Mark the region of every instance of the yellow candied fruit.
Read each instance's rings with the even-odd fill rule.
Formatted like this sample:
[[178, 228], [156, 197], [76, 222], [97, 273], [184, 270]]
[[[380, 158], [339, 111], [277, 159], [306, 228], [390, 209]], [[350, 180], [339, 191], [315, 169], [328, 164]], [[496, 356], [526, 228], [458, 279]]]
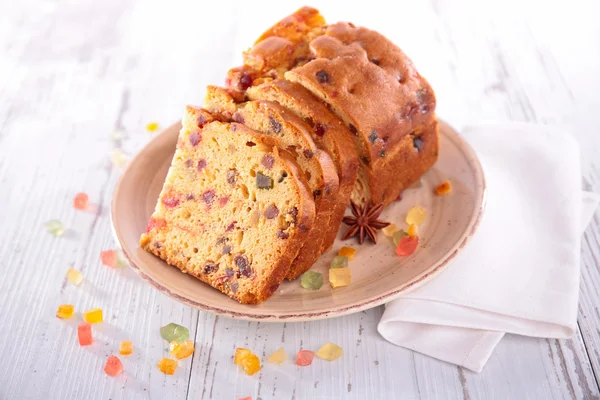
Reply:
[[172, 375], [174, 374], [178, 364], [179, 363], [175, 360], [167, 358], [162, 358], [157, 364], [158, 369], [162, 372], [168, 375]]
[[395, 224], [391, 224], [386, 227], [382, 228], [381, 230], [384, 234], [384, 235], [388, 237], [392, 237], [399, 229]]
[[169, 346], [170, 354], [174, 356], [178, 359], [183, 359], [188, 357], [193, 354], [194, 350], [194, 342], [191, 340], [186, 340], [182, 342], [172, 341]]
[[75, 285], [79, 285], [83, 280], [83, 276], [81, 272], [73, 268], [69, 268], [66, 273], [66, 277], [68, 281]]
[[56, 317], [62, 319], [69, 319], [73, 317], [74, 311], [74, 306], [70, 304], [60, 304], [57, 310]]
[[436, 187], [435, 193], [439, 196], [443, 196], [448, 194], [451, 193], [452, 188], [449, 180], [446, 181]]
[[408, 212], [406, 218], [406, 223], [410, 225], [410, 224], [414, 224], [419, 225], [425, 220], [426, 214], [426, 210], [424, 207], [420, 206], [413, 206]]
[[414, 237], [418, 236], [418, 226], [415, 224], [411, 224], [408, 228], [407, 233], [409, 237], [414, 238]]
[[259, 371], [261, 367], [259, 358], [255, 355], [254, 354], [250, 354], [242, 359], [241, 361], [241, 365], [244, 372], [248, 375], [252, 375]]
[[338, 252], [338, 256], [343, 256], [348, 257], [349, 260], [352, 260], [355, 256], [357, 251], [356, 250], [356, 249], [349, 247], [342, 247]]
[[283, 347], [281, 347], [268, 358], [268, 362], [276, 364], [280, 364], [283, 362], [287, 359], [287, 355]]
[[154, 132], [158, 130], [159, 128], [159, 124], [156, 122], [149, 122], [146, 126], [146, 130], [150, 132]]
[[83, 317], [84, 321], [90, 323], [90, 324], [99, 323], [103, 321], [103, 318], [102, 309], [98, 308], [95, 308], [88, 310], [83, 313]]
[[332, 361], [342, 356], [343, 354], [343, 349], [339, 346], [333, 343], [327, 343], [319, 349], [316, 353], [317, 357], [330, 361]]
[[234, 360], [234, 364], [239, 365], [241, 365], [242, 359], [252, 354], [252, 353], [249, 349], [243, 348], [237, 348], [235, 353]]
[[133, 345], [131, 341], [122, 341], [120, 342], [119, 351], [121, 355], [129, 355], [133, 353]]
[[330, 283], [333, 288], [340, 287], [348, 286], [351, 281], [351, 272], [349, 268], [333, 268], [329, 270], [329, 279]]

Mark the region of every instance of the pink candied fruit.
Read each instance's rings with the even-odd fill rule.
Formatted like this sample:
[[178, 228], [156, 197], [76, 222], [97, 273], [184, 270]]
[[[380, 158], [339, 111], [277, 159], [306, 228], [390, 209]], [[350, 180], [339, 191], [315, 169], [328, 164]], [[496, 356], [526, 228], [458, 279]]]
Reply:
[[80, 346], [87, 346], [92, 344], [92, 335], [91, 324], [87, 322], [81, 322], [78, 326], [78, 339]]
[[406, 236], [399, 240], [396, 250], [396, 254], [399, 256], [405, 256], [412, 255], [415, 251], [418, 245], [419, 241], [418, 236], [410, 237], [412, 236]]
[[149, 233], [152, 229], [156, 228], [158, 230], [162, 229], [166, 224], [166, 220], [162, 218], [157, 218], [151, 217], [147, 225], [146, 232]]
[[100, 257], [103, 265], [113, 268], [117, 267], [117, 252], [114, 250], [106, 250], [100, 252]]
[[178, 198], [174, 197], [165, 197], [162, 199], [162, 203], [168, 208], [173, 208], [178, 206], [180, 202], [180, 201]]
[[300, 350], [297, 355], [296, 364], [300, 366], [306, 366], [311, 365], [312, 362], [314, 358], [315, 354], [314, 352], [307, 350]]
[[80, 192], [82, 193], [77, 193], [73, 201], [73, 207], [76, 209], [81, 210], [85, 210], [88, 208], [89, 204], [89, 197], [86, 193]]
[[122, 372], [123, 370], [123, 366], [119, 358], [113, 355], [112, 355], [107, 358], [106, 363], [104, 369], [105, 373], [110, 376], [116, 376]]

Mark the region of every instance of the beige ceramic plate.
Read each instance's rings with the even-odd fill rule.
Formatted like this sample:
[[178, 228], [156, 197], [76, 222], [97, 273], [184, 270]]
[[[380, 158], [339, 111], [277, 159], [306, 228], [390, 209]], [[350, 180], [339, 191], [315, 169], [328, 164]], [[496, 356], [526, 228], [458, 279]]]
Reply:
[[[462, 138], [447, 124], [441, 123], [441, 146], [439, 161], [422, 179], [422, 187], [405, 190], [402, 201], [389, 205], [381, 218], [406, 229], [405, 215], [413, 205], [423, 205], [427, 210], [427, 218], [420, 228], [421, 245], [411, 257], [397, 257], [391, 240], [380, 232], [377, 246], [367, 242], [360, 246], [354, 239], [342, 242], [338, 239], [347, 227], [343, 226], [331, 252], [323, 255], [313, 269], [323, 273], [326, 282], [329, 262], [342, 245], [355, 247], [358, 251], [356, 257], [350, 263], [352, 282], [348, 287], [333, 289], [326, 283], [319, 291], [301, 289], [299, 280], [283, 283], [277, 293], [261, 305], [242, 305], [158, 258], [140, 249], [138, 241], [153, 210], [174, 153], [180, 124], [174, 125], [155, 138], [133, 159], [124, 173], [115, 191], [112, 206], [112, 220], [115, 234], [132, 266], [144, 279], [160, 291], [181, 302], [196, 308], [222, 315], [243, 319], [299, 321], [319, 319], [353, 313], [382, 304], [422, 284], [440, 272], [466, 244], [477, 228], [485, 204], [485, 180], [481, 166], [474, 152]], [[435, 186], [449, 178], [454, 189], [451, 195], [441, 198], [432, 194]]]

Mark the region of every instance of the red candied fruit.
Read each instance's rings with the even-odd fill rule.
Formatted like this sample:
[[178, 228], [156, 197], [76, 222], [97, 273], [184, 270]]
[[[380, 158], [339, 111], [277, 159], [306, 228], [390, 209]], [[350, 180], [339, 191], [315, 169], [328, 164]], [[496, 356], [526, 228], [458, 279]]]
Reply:
[[178, 198], [174, 197], [166, 197], [162, 199], [162, 203], [168, 208], [173, 208], [178, 206], [180, 202], [180, 201]]
[[415, 237], [406, 236], [399, 240], [396, 250], [396, 254], [399, 256], [405, 256], [412, 255], [415, 251], [419, 243], [419, 239], [416, 235]]
[[102, 264], [109, 267], [114, 268], [117, 266], [117, 252], [114, 250], [106, 250], [100, 252], [100, 256]]
[[200, 171], [206, 167], [207, 163], [205, 159], [200, 159], [198, 163], [197, 170]]
[[89, 198], [87, 194], [85, 193], [77, 193], [73, 201], [73, 207], [76, 209], [81, 210], [85, 210], [88, 208]]
[[199, 133], [194, 132], [190, 134], [189, 139], [192, 146], [197, 146], [201, 139], [201, 137]]
[[227, 226], [225, 230], [227, 232], [232, 231], [234, 229], [237, 222], [238, 221], [234, 221], [227, 225]]
[[246, 90], [252, 85], [253, 79], [248, 73], [243, 73], [240, 78], [239, 81], [238, 85], [239, 89], [244, 91]]
[[162, 229], [166, 224], [166, 220], [161, 218], [157, 218], [151, 217], [147, 225], [146, 232], [149, 233], [152, 229], [156, 228], [158, 230]]
[[296, 364], [300, 366], [306, 366], [311, 365], [312, 362], [314, 358], [315, 354], [314, 352], [307, 350], [300, 350], [297, 355]]
[[224, 207], [229, 201], [230, 200], [230, 196], [224, 196], [219, 198], [218, 203], [220, 207]]
[[261, 163], [265, 168], [270, 169], [273, 167], [274, 163], [275, 160], [273, 155], [271, 154], [265, 154], [262, 159]]
[[320, 137], [324, 136], [326, 129], [326, 127], [320, 123], [316, 123], [314, 129], [315, 134]]
[[215, 194], [214, 190], [208, 190], [202, 194], [202, 198], [205, 203], [210, 206], [214, 201], [216, 195]]

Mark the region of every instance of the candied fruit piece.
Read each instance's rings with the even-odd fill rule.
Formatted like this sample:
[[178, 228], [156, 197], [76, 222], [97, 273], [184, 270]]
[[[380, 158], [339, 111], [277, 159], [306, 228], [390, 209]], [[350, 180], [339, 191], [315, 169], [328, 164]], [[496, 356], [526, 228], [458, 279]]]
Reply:
[[66, 273], [66, 277], [68, 281], [75, 285], [80, 285], [83, 280], [83, 274], [79, 271], [73, 268], [69, 268]]
[[392, 237], [399, 229], [395, 224], [391, 224], [381, 229], [385, 236]]
[[84, 346], [91, 345], [92, 343], [92, 333], [91, 326], [89, 323], [85, 322], [81, 322], [78, 326], [78, 339], [80, 346]]
[[60, 304], [57, 310], [56, 317], [60, 318], [61, 319], [71, 319], [74, 313], [74, 306], [70, 304]]
[[125, 340], [127, 341], [122, 341], [120, 342], [119, 351], [121, 355], [129, 355], [133, 353], [133, 345], [131, 341], [129, 341]]
[[121, 151], [123, 150], [116, 148], [118, 149], [114, 149], [111, 153], [111, 158], [112, 164], [116, 167], [123, 167], [127, 162], [127, 156]]
[[237, 399], [240, 400], [252, 400], [252, 396], [248, 396], [246, 397]]
[[393, 241], [395, 246], [398, 246], [399, 241], [403, 238], [409, 235], [404, 230], [400, 230], [396, 232], [395, 232], [393, 236]]
[[149, 132], [154, 132], [158, 130], [160, 126], [157, 122], [148, 122], [146, 126], [146, 130]]
[[333, 268], [329, 270], [329, 279], [330, 283], [333, 288], [347, 286], [351, 283], [351, 273], [349, 268]]
[[417, 236], [418, 236], [418, 227], [417, 225], [413, 223], [414, 224], [409, 225], [407, 232], [408, 236], [413, 238]]
[[113, 355], [112, 355], [107, 358], [107, 360], [104, 369], [105, 373], [110, 376], [116, 376], [122, 372], [123, 370], [123, 366], [119, 358]]
[[328, 343], [323, 346], [316, 352], [316, 356], [322, 359], [326, 360], [331, 361], [335, 360], [343, 355], [343, 351], [341, 347], [333, 343]]
[[346, 257], [349, 259], [347, 260], [351, 260], [355, 257], [356, 253], [356, 249], [349, 247], [342, 247], [338, 252], [338, 256]]
[[321, 288], [323, 284], [323, 277], [321, 273], [308, 270], [303, 275], [302, 273], [301, 280], [301, 286], [306, 289], [317, 290]]
[[307, 350], [300, 350], [297, 355], [296, 364], [300, 366], [306, 366], [311, 365], [312, 362], [314, 358], [315, 354], [314, 352]]
[[100, 252], [100, 256], [102, 264], [109, 267], [114, 268], [116, 267], [117, 263], [117, 252], [114, 250], [106, 250]]
[[268, 362], [276, 364], [280, 364], [283, 362], [287, 359], [287, 355], [283, 347], [281, 347], [268, 358]]
[[127, 266], [128, 265], [124, 255], [122, 251], [120, 250], [119, 250], [116, 252], [117, 256], [116, 266], [120, 268], [123, 268]]
[[194, 342], [191, 340], [186, 340], [182, 342], [172, 341], [169, 346], [170, 354], [178, 359], [183, 359], [188, 357], [193, 354], [194, 350]]
[[426, 210], [424, 207], [420, 206], [413, 206], [408, 212], [406, 218], [406, 223], [410, 225], [410, 224], [414, 224], [419, 225], [425, 220], [426, 214]]
[[189, 339], [189, 331], [186, 327], [173, 323], [164, 326], [160, 328], [160, 333], [162, 338], [167, 341], [170, 342], [174, 341], [181, 342]]
[[242, 359], [241, 362], [241, 366], [244, 372], [248, 375], [252, 375], [259, 371], [261, 367], [259, 358], [254, 354], [250, 354]]
[[451, 193], [452, 188], [449, 180], [446, 181], [436, 187], [435, 193], [439, 196], [443, 196]]
[[168, 375], [172, 375], [174, 374], [178, 364], [179, 363], [175, 360], [167, 358], [162, 358], [162, 359], [158, 361], [157, 366], [160, 371]]
[[418, 245], [419, 241], [419, 237], [413, 237], [408, 236], [401, 238], [396, 248], [396, 254], [399, 256], [406, 256], [410, 255], [414, 253]]
[[273, 187], [273, 179], [269, 177], [258, 172], [256, 175], [256, 182], [257, 188], [262, 189], [272, 189]]
[[91, 324], [103, 322], [103, 316], [102, 309], [98, 308], [95, 308], [88, 310], [83, 313], [83, 320]]
[[330, 264], [330, 268], [344, 268], [348, 266], [348, 257], [346, 256], [335, 256], [331, 262]]
[[49, 220], [51, 221], [47, 221], [44, 225], [49, 233], [56, 237], [60, 237], [63, 236], [66, 231], [66, 229], [62, 223], [58, 220]]
[[89, 197], [86, 193], [80, 192], [82, 193], [77, 193], [73, 201], [73, 207], [76, 209], [81, 210], [85, 210], [88, 208], [89, 204]]
[[252, 354], [252, 353], [249, 349], [243, 348], [237, 348], [234, 357], [234, 364], [239, 365], [241, 365], [241, 361], [246, 357]]

